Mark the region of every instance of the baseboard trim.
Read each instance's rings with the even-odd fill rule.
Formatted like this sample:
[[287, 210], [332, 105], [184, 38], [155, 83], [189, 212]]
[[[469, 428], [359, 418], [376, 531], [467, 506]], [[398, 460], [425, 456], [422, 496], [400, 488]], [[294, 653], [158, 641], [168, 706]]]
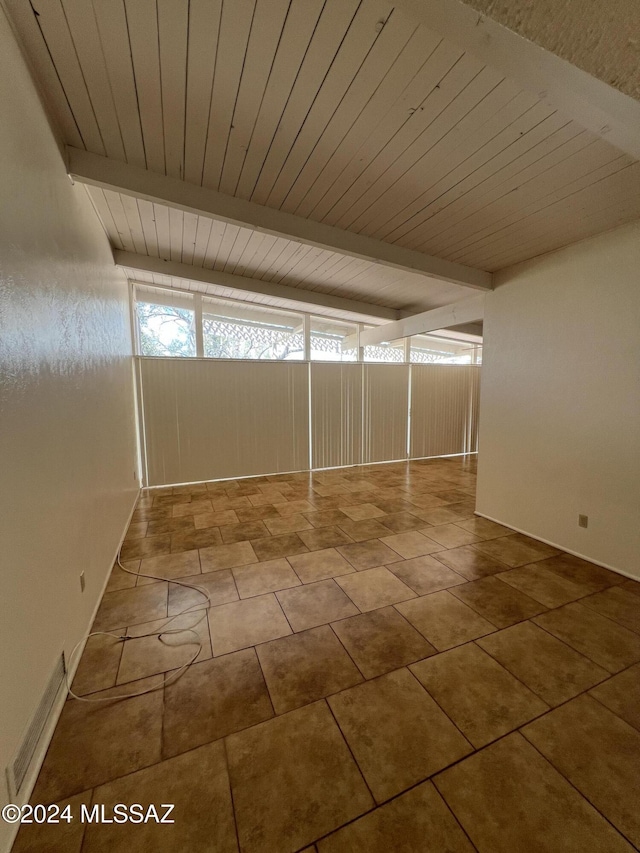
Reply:
[[506, 523], [504, 521], [476, 510], [474, 514], [493, 522], [509, 528], [514, 531], [530, 537], [546, 544], [589, 562], [607, 569], [629, 579], [638, 581], [640, 579], [626, 571], [568, 548], [556, 542], [543, 538], [528, 531]]
[[[42, 766], [52, 738], [67, 698], [66, 682], [62, 683], [51, 710], [48, 721], [41, 734], [32, 764], [19, 796], [16, 805], [24, 805], [29, 801]], [[117, 547], [112, 559], [99, 596], [97, 600], [87, 627], [82, 645], [77, 654], [75, 662], [69, 661], [65, 655], [65, 664], [71, 666], [67, 671], [67, 681], [72, 682], [86, 644], [87, 639], [108, 584], [112, 568], [116, 561], [128, 529], [140, 495], [140, 488], [136, 493]], [[6, 853], [10, 852], [20, 827], [19, 823], [12, 826]]]

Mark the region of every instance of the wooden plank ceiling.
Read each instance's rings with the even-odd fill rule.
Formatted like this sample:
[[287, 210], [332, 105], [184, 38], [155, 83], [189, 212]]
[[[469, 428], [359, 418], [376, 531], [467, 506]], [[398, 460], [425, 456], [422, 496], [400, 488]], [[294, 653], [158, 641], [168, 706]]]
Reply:
[[[408, 19], [385, 0], [31, 0], [5, 0], [44, 94], [67, 144], [179, 179], [391, 243], [491, 272], [640, 217], [640, 164], [525, 91], [454, 44]], [[91, 194], [114, 247], [204, 267], [360, 299], [388, 307], [421, 310], [471, 295], [467, 289], [278, 238], [93, 187]]]

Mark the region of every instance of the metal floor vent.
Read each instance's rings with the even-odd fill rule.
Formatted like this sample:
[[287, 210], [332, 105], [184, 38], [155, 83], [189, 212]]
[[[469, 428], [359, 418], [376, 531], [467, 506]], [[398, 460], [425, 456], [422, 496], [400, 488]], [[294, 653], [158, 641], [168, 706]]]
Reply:
[[49, 680], [36, 710], [27, 729], [13, 761], [6, 769], [7, 781], [10, 795], [13, 799], [19, 794], [39, 741], [43, 730], [51, 712], [54, 703], [65, 677], [65, 664], [64, 653], [61, 653], [55, 664]]

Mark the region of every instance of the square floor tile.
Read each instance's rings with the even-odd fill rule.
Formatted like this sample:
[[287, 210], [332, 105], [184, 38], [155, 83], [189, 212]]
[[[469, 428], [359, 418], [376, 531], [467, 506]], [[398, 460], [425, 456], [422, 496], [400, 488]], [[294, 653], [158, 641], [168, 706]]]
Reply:
[[638, 807], [638, 785], [640, 762], [640, 733], [590, 696], [586, 695], [577, 698], [524, 728], [523, 734], [608, 820], [636, 846], [640, 846], [640, 811]]
[[169, 554], [171, 551], [171, 534], [160, 534], [153, 536], [149, 536], [142, 539], [129, 540], [124, 542], [121, 549], [120, 556], [123, 561], [164, 554]]
[[425, 521], [429, 525], [434, 525], [446, 524], [451, 522], [455, 522], [459, 520], [459, 514], [445, 506], [422, 508], [416, 505], [410, 511]]
[[314, 528], [331, 527], [343, 523], [349, 519], [342, 510], [331, 509], [331, 510], [318, 511], [305, 513], [304, 516]]
[[605, 588], [622, 582], [623, 578], [618, 574], [572, 555], [563, 552], [541, 562], [542, 566], [580, 585], [587, 594], [597, 592]]
[[268, 594], [252, 598], [246, 599], [212, 608], [208, 611], [210, 632], [214, 657], [281, 637], [291, 633], [291, 629], [274, 594]]
[[498, 575], [499, 579], [532, 598], [550, 608], [558, 607], [580, 598], [587, 594], [582, 586], [546, 568], [538, 563], [529, 565], [504, 572]]
[[291, 534], [286, 534], [259, 539], [252, 542], [253, 547], [259, 561], [266, 561], [279, 558], [303, 553], [307, 553], [308, 550], [296, 532]]
[[242, 522], [237, 524], [227, 525], [220, 528], [221, 537], [224, 544], [231, 544], [243, 541], [258, 539], [269, 536], [270, 532], [265, 525], [263, 521], [255, 521], [251, 522]]
[[338, 550], [354, 567], [358, 571], [373, 568], [382, 565], [386, 565], [398, 561], [402, 559], [399, 554], [377, 539], [368, 540], [340, 546]]
[[318, 843], [319, 853], [395, 853], [401, 851], [408, 853], [473, 853], [474, 849], [450, 811], [431, 782], [425, 782], [329, 836]]
[[229, 545], [223, 545], [202, 549], [200, 551], [201, 569], [203, 573], [209, 572], [221, 569], [227, 569], [259, 562], [250, 542], [242, 542]]
[[419, 595], [423, 595], [465, 583], [466, 579], [446, 567], [432, 556], [422, 556], [388, 565], [388, 569]]
[[[72, 688], [75, 693], [80, 696], [113, 687], [116, 683], [118, 669], [124, 645], [122, 641], [113, 636], [106, 634], [99, 634], [88, 637], [73, 679]], [[118, 633], [125, 633], [124, 626]]]
[[479, 748], [517, 728], [547, 710], [548, 706], [490, 656], [472, 642], [411, 665], [411, 670], [447, 714], [475, 747]]
[[619, 588], [630, 591], [636, 595], [640, 595], [640, 582], [630, 579], [623, 581]]
[[383, 802], [471, 752], [470, 745], [407, 669], [400, 669], [330, 697], [328, 702], [377, 802]]
[[495, 558], [477, 551], [473, 546], [464, 546], [454, 549], [442, 550], [434, 554], [433, 557], [469, 580], [475, 580], [507, 570], [508, 566]]
[[155, 535], [165, 533], [174, 533], [184, 531], [195, 531], [194, 516], [185, 516], [183, 517], [173, 517], [154, 520], [149, 521], [147, 535]]
[[301, 582], [285, 558], [234, 568], [233, 575], [241, 598], [247, 598], [295, 586], [299, 586]]
[[[169, 583], [169, 616], [177, 615], [186, 611], [193, 612], [211, 606], [215, 606], [238, 600], [238, 595], [231, 570], [227, 569], [181, 578], [178, 583]], [[183, 583], [192, 584], [196, 589], [178, 585]], [[204, 595], [199, 590], [205, 591], [209, 598]]]
[[200, 573], [200, 562], [198, 550], [189, 550], [181, 553], [142, 559], [139, 569], [140, 575], [154, 575], [158, 577], [170, 579], [196, 575]]
[[472, 544], [481, 541], [481, 538], [453, 523], [432, 526], [422, 532], [428, 537], [445, 548], [450, 549]]
[[215, 527], [205, 529], [188, 531], [181, 531], [171, 534], [171, 552], [175, 553], [214, 546], [222, 543], [222, 539], [219, 528]]
[[246, 649], [192, 665], [180, 678], [165, 688], [165, 704], [163, 734], [163, 756], [168, 756], [180, 753], [259, 723], [273, 716], [273, 709], [259, 663], [254, 649]]
[[582, 604], [634, 632], [640, 634], [640, 597], [628, 590], [615, 586], [581, 600]]
[[329, 626], [322, 626], [261, 645], [256, 649], [276, 713], [281, 714], [312, 702], [362, 681], [362, 676], [338, 639]]
[[[148, 522], [134, 522], [130, 523], [125, 535], [125, 540], [145, 538], [147, 532]], [[161, 533], [165, 531], [157, 531]]]
[[237, 524], [240, 520], [235, 510], [224, 510], [216, 512], [209, 512], [198, 514], [193, 517], [193, 523], [196, 529], [203, 529], [211, 527], [219, 527], [225, 525]]
[[113, 697], [113, 701], [87, 703], [70, 699], [65, 703], [49, 747], [32, 796], [31, 802], [46, 804], [85, 790], [159, 761], [161, 756], [161, 739], [163, 696], [162, 689], [133, 698], [118, 699], [124, 693], [139, 692], [149, 688], [161, 687], [163, 679], [160, 675], [124, 687], [117, 687], [92, 695], [92, 698], [107, 699]]
[[117, 564], [113, 566], [105, 591], [110, 592], [123, 589], [131, 588], [136, 586], [137, 579], [136, 575], [140, 564], [140, 560], [130, 562], [125, 564], [125, 568], [131, 571], [125, 571]]
[[330, 548], [297, 555], [289, 556], [289, 562], [302, 582], [306, 584], [336, 576], [354, 572], [353, 568], [335, 548]]
[[376, 506], [370, 503], [365, 503], [354, 506], [346, 507], [342, 511], [354, 521], [359, 521], [374, 518], [385, 515], [384, 511], [380, 509]]
[[498, 627], [502, 628], [535, 616], [545, 611], [545, 606], [503, 582], [497, 576], [489, 576], [451, 589], [451, 593]]
[[212, 510], [211, 500], [204, 498], [197, 500], [192, 500], [188, 502], [176, 503], [173, 507], [172, 514], [174, 518], [190, 515], [200, 514], [213, 511]]
[[624, 669], [640, 660], [640, 638], [634, 633], [585, 606], [578, 601], [534, 618], [535, 623], [612, 673]]
[[613, 677], [591, 690], [590, 694], [621, 718], [640, 731], [640, 663]]
[[402, 557], [406, 559], [410, 559], [418, 556], [427, 555], [437, 551], [443, 550], [443, 546], [433, 541], [418, 531], [412, 531], [393, 535], [381, 537], [381, 541], [395, 551]]
[[508, 535], [512, 532], [509, 528], [481, 517], [475, 517], [461, 520], [455, 522], [458, 526], [472, 533], [483, 540], [497, 538], [501, 536]]
[[344, 618], [358, 614], [358, 609], [333, 579], [329, 579], [299, 587], [278, 592], [277, 597], [294, 631], [298, 632]]
[[264, 524], [268, 530], [269, 534], [273, 535], [277, 535], [313, 529], [311, 523], [301, 514], [294, 514], [286, 517], [279, 516], [274, 518], [268, 518], [264, 520]]
[[227, 743], [230, 776], [240, 845], [243, 853], [292, 853], [369, 810], [373, 803], [362, 777], [325, 702], [319, 702], [291, 712], [229, 737]]
[[275, 507], [269, 504], [256, 507], [237, 507], [234, 511], [238, 518], [238, 521], [243, 522], [262, 520], [269, 518], [282, 518]]
[[379, 567], [336, 578], [336, 581], [361, 611], [364, 612], [372, 610], [416, 597], [414, 592], [385, 567]]
[[543, 543], [520, 534], [510, 534], [510, 535], [477, 543], [473, 547], [480, 551], [498, 559], [512, 567], [517, 567], [550, 557], [559, 553], [557, 550]]
[[361, 542], [366, 540], [375, 539], [386, 536], [389, 532], [387, 528], [376, 519], [372, 519], [361, 521], [351, 521], [347, 519], [339, 524], [340, 529], [344, 532], [355, 542]]
[[185, 755], [176, 757], [101, 786], [94, 791], [93, 803], [104, 804], [107, 816], [117, 803], [155, 804], [161, 818], [165, 812], [160, 803], [170, 803], [175, 806], [168, 818], [174, 820], [173, 824], [157, 823], [153, 820], [140, 824], [88, 824], [83, 850], [87, 853], [112, 853], [117, 850], [169, 853], [180, 850], [196, 853], [238, 853], [229, 782], [223, 743], [204, 746]]
[[90, 807], [93, 791], [86, 791], [72, 797], [62, 800], [56, 804], [59, 808], [59, 815], [68, 806], [74, 818], [70, 823], [63, 819], [58, 823], [26, 823], [21, 825], [15, 842], [11, 848], [11, 853], [59, 853], [80, 853], [85, 832], [86, 825], [78, 819], [82, 806]]
[[274, 504], [279, 514], [283, 516], [314, 511], [315, 507], [307, 500], [294, 500], [281, 503], [274, 500]]
[[487, 652], [549, 705], [555, 707], [609, 677], [609, 673], [570, 647], [531, 622], [524, 622], [477, 640], [477, 644]]
[[513, 733], [443, 772], [433, 781], [477, 849], [489, 853], [536, 853], [540, 851], [563, 853], [631, 853], [632, 848], [608, 822], [519, 733]]
[[159, 582], [140, 587], [120, 590], [105, 593], [102, 600], [92, 627], [92, 631], [109, 631], [115, 628], [144, 622], [163, 617], [167, 615], [167, 583]]
[[396, 605], [396, 609], [424, 635], [429, 642], [439, 650], [444, 650], [467, 642], [478, 637], [495, 631], [495, 626], [482, 617], [448, 591], [444, 590]]
[[435, 649], [393, 607], [387, 607], [332, 623], [332, 627], [365, 677], [372, 678], [414, 662], [435, 653]]
[[424, 520], [407, 511], [397, 511], [386, 515], [380, 519], [381, 523], [393, 533], [398, 533], [410, 531], [425, 527]]
[[346, 544], [352, 541], [350, 537], [339, 527], [334, 526], [332, 527], [324, 527], [300, 532], [299, 535], [301, 539], [310, 551], [334, 547]]

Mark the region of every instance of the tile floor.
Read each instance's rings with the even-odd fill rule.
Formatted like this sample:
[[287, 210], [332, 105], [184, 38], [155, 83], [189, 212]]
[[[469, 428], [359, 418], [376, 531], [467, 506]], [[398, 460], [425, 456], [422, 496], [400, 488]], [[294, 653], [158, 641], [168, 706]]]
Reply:
[[[640, 845], [640, 584], [474, 515], [475, 458], [394, 464], [149, 490], [142, 494], [121, 553], [127, 568], [168, 579], [155, 581], [114, 568], [93, 629], [129, 634], [127, 643], [102, 635], [89, 640], [74, 681], [75, 692], [108, 701], [88, 705], [71, 699], [66, 702], [31, 801], [67, 804], [78, 814], [81, 804], [175, 803], [174, 825], [81, 824], [23, 827], [13, 851], [234, 853], [333, 853], [557, 851], [627, 852]], [[178, 680], [143, 696], [118, 700], [119, 694], [157, 686], [194, 654], [192, 645], [169, 646], [142, 635], [190, 606], [180, 625], [196, 624], [203, 647], [197, 661]], [[207, 609], [200, 595], [167, 582], [180, 578], [208, 587], [212, 606]]]

